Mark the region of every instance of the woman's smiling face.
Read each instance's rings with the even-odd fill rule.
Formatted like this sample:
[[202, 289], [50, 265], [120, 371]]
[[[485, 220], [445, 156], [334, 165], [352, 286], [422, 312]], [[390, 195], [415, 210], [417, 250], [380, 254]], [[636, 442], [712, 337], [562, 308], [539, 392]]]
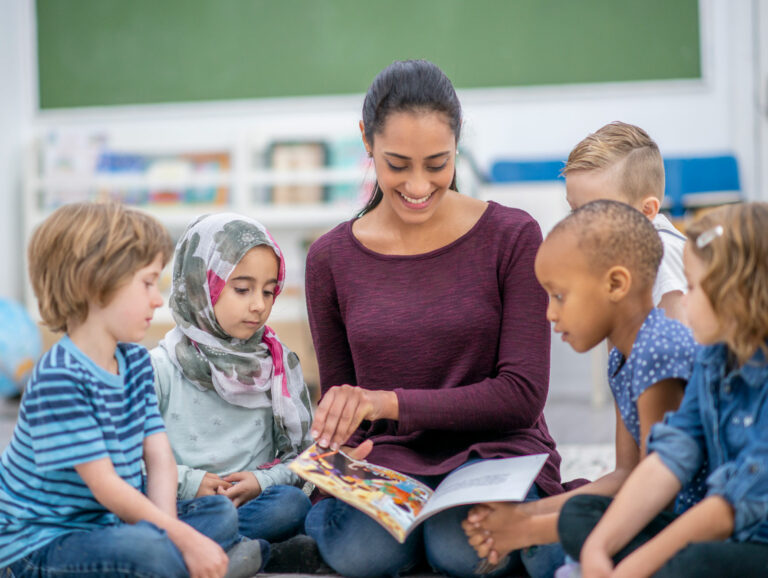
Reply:
[[406, 223], [417, 224], [427, 221], [434, 213], [452, 183], [455, 169], [456, 140], [445, 115], [439, 112], [415, 112], [394, 112], [386, 120], [380, 132], [375, 134], [373, 143], [366, 142], [366, 146], [371, 153], [374, 161], [378, 183], [383, 195], [382, 203], [388, 206], [391, 211]]

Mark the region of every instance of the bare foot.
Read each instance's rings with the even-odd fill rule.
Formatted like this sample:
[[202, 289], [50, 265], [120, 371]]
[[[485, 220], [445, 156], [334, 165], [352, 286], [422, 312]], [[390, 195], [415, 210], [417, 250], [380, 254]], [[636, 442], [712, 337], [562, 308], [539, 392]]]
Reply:
[[489, 562], [496, 563], [510, 552], [527, 547], [537, 543], [531, 532], [531, 522], [533, 517], [525, 512], [525, 505], [520, 503], [497, 502], [477, 505], [471, 509], [466, 520], [461, 524], [471, 545], [476, 551], [479, 558], [487, 558]]

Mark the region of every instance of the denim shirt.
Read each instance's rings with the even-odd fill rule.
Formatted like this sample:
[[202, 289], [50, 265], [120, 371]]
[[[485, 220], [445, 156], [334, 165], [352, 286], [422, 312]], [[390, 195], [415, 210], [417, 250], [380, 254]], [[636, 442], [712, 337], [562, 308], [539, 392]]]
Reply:
[[698, 356], [679, 411], [666, 415], [664, 422], [653, 426], [648, 447], [650, 452], [654, 451], [683, 485], [694, 476], [706, 457], [709, 461], [708, 496], [717, 495], [725, 499], [734, 509], [734, 528], [732, 540], [768, 543], [768, 402], [768, 363], [762, 351], [758, 350], [746, 364], [727, 372], [728, 351], [724, 344], [702, 348]]

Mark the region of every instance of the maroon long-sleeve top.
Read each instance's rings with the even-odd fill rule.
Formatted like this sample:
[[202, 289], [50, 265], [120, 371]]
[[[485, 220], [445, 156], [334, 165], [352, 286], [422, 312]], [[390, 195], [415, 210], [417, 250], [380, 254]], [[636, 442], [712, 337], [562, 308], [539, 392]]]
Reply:
[[542, 414], [548, 391], [550, 332], [545, 313], [548, 298], [534, 276], [534, 258], [542, 239], [539, 225], [527, 213], [491, 202], [473, 229], [448, 245], [425, 254], [403, 256], [385, 255], [369, 250], [352, 235], [352, 220], [341, 224], [317, 240], [309, 250], [306, 269], [306, 291], [310, 325], [319, 365], [322, 393], [340, 383], [396, 392], [399, 405], [399, 421], [364, 422], [349, 442], [352, 446], [371, 438], [375, 446], [367, 460], [411, 474], [432, 475], [447, 473], [471, 459], [545, 453], [550, 456], [536, 482], [547, 495], [563, 492], [559, 476], [560, 460]]

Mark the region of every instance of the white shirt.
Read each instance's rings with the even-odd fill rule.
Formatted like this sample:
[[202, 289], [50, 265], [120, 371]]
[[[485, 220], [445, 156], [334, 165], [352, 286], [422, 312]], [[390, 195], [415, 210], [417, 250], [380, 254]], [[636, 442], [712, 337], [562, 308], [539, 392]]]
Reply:
[[664, 252], [653, 288], [653, 303], [658, 306], [663, 296], [667, 293], [675, 291], [687, 292], [687, 284], [684, 274], [682, 256], [686, 238], [669, 220], [664, 214], [657, 214], [652, 222], [662, 240]]

